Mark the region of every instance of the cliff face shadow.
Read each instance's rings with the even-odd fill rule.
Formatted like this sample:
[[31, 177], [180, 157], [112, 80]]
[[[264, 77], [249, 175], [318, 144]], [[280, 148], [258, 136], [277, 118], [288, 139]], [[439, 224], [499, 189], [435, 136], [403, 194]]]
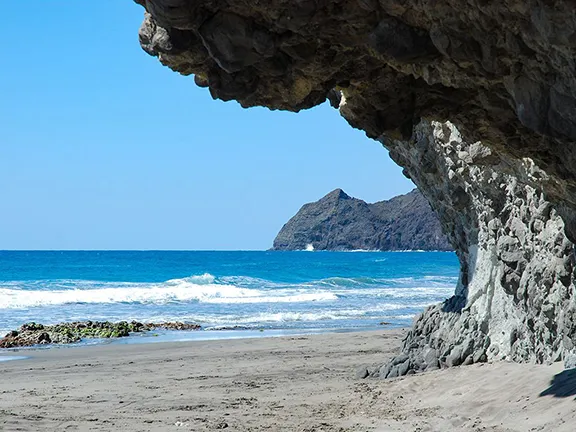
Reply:
[[[469, 270], [469, 263], [458, 254], [460, 268], [459, 271], [459, 280], [457, 286], [456, 285], [454, 295], [448, 298], [442, 302], [441, 311], [447, 313], [461, 313], [467, 304], [468, 296]], [[474, 266], [476, 266], [477, 256], [478, 255], [474, 254]], [[455, 249], [459, 249], [458, 248], [455, 244]]]
[[467, 301], [467, 297], [459, 295], [455, 295], [445, 300], [442, 304], [442, 311], [450, 313], [461, 313], [463, 308], [465, 307]]
[[543, 391], [539, 395], [540, 397], [545, 396], [552, 396], [557, 398], [575, 396], [576, 394], [576, 369], [569, 369], [559, 373], [554, 376], [550, 383], [550, 387]]

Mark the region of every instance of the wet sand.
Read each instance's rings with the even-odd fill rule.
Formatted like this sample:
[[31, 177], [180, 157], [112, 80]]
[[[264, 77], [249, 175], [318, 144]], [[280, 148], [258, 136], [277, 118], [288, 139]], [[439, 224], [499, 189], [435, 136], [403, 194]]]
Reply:
[[[64, 348], [26, 352], [30, 359], [0, 362], [0, 431], [11, 431], [307, 431], [574, 431], [576, 427], [576, 373], [562, 370], [562, 365], [543, 366], [503, 363], [467, 366], [390, 380], [354, 378], [358, 366], [382, 363], [398, 351], [404, 330], [269, 338]], [[22, 355], [23, 351], [1, 355]]]

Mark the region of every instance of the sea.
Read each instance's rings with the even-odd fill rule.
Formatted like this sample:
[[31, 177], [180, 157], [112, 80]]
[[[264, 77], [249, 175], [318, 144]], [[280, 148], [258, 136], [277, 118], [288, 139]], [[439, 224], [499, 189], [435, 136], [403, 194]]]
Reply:
[[453, 294], [457, 281], [459, 265], [455, 254], [448, 252], [367, 252], [195, 251], [0, 251], [0, 335], [31, 321], [46, 324], [62, 322], [92, 320], [107, 321], [135, 320], [145, 322], [179, 321], [200, 324], [203, 330], [186, 332], [160, 330], [115, 341], [90, 340], [82, 343], [130, 343], [319, 333], [333, 331], [355, 331], [408, 326], [426, 306], [439, 302]]

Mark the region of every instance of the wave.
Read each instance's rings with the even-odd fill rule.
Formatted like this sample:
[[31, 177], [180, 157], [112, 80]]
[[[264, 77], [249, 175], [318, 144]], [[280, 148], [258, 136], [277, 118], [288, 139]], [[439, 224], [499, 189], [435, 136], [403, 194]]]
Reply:
[[0, 308], [7, 309], [17, 309], [68, 304], [108, 304], [117, 303], [162, 304], [181, 302], [225, 303], [292, 303], [337, 300], [336, 294], [325, 291], [305, 289], [295, 290], [278, 290], [272, 291], [238, 287], [233, 285], [213, 283], [215, 278], [210, 275], [206, 274], [182, 279], [172, 279], [160, 284], [81, 281], [57, 281], [52, 284], [50, 290], [31, 288], [37, 284], [28, 284], [24, 287], [12, 288], [0, 288]]
[[249, 314], [197, 314], [177, 315], [133, 316], [129, 318], [139, 321], [150, 320], [156, 322], [185, 321], [203, 324], [206, 331], [220, 327], [240, 326], [245, 327], [261, 327], [266, 325], [282, 323], [301, 322], [336, 321], [366, 318], [373, 319], [408, 319], [413, 318], [415, 314], [407, 314], [407, 310], [422, 308], [426, 305], [417, 304], [408, 306], [388, 303], [374, 307], [354, 309], [334, 309], [315, 311], [271, 311]]
[[166, 282], [166, 284], [174, 283], [178, 284], [184, 281], [196, 284], [204, 285], [205, 284], [213, 284], [216, 278], [209, 273], [205, 273], [201, 275], [190, 276], [186, 278], [178, 279], [173, 279]]
[[332, 277], [310, 282], [312, 285], [316, 285], [334, 287], [354, 287], [375, 285], [381, 283], [385, 283], [385, 281], [374, 278], [366, 277], [355, 277], [351, 278], [341, 277]]
[[135, 287], [164, 285], [169, 286], [185, 284], [204, 285], [232, 285], [242, 288], [264, 288], [269, 289], [303, 287], [325, 286], [336, 287], [340, 286], [345, 287], [363, 286], [370, 288], [376, 285], [383, 286], [395, 286], [414, 287], [419, 285], [442, 286], [454, 286], [458, 280], [458, 276], [434, 275], [424, 275], [416, 277], [411, 276], [405, 277], [371, 277], [367, 276], [351, 277], [337, 276], [314, 280], [298, 282], [280, 282], [249, 276], [224, 276], [216, 277], [208, 272], [203, 274], [168, 280], [160, 283], [120, 282], [116, 281], [112, 282], [104, 281], [70, 279], [17, 281], [0, 281], [0, 288], [9, 288], [29, 290], [47, 289], [52, 290], [57, 288], [68, 289], [91, 289], [110, 286], [119, 287]]
[[156, 283], [116, 282], [81, 280], [18, 281], [0, 282], [0, 309], [19, 309], [70, 304], [151, 304], [190, 303], [194, 302], [218, 304], [295, 303], [326, 302], [349, 298], [399, 299], [416, 301], [437, 301], [452, 295], [458, 277], [429, 275], [418, 278], [410, 277], [405, 278], [335, 277], [298, 283], [275, 282], [263, 279], [243, 276], [233, 276], [217, 277], [208, 273]]
[[241, 317], [216, 317], [210, 320], [203, 316], [204, 321], [212, 322], [217, 325], [205, 328], [209, 330], [220, 325], [224, 325], [230, 323], [245, 325], [255, 324], [256, 325], [291, 322], [299, 322], [303, 321], [310, 322], [330, 320], [344, 320], [352, 318], [356, 318], [366, 314], [362, 311], [351, 311], [347, 313], [344, 311], [327, 311], [323, 312], [279, 312], [263, 313], [251, 316]]
[[454, 287], [411, 287], [409, 288], [381, 288], [350, 290], [335, 290], [331, 292], [341, 298], [353, 297], [383, 299], [404, 299], [414, 301], [430, 299], [432, 301], [439, 301], [448, 297], [454, 294]]
[[458, 278], [447, 276], [434, 276], [413, 277], [385, 278], [357, 277], [350, 278], [340, 277], [335, 277], [323, 279], [311, 282], [311, 285], [327, 286], [332, 287], [363, 287], [367, 288], [382, 287], [416, 288], [423, 285], [427, 286], [440, 288], [449, 287], [452, 289], [456, 285]]

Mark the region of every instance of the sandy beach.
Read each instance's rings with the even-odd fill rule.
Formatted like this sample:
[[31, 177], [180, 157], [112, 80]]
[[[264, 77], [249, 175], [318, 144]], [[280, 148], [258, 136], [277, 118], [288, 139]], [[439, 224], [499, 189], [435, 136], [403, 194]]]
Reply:
[[503, 363], [467, 366], [390, 380], [355, 378], [358, 366], [379, 364], [398, 351], [404, 330], [329, 334], [290, 337], [62, 348], [0, 355], [31, 355], [27, 360], [0, 362], [0, 430], [7, 431], [261, 431], [573, 431], [576, 423], [576, 375], [563, 371], [561, 364], [544, 366]]

